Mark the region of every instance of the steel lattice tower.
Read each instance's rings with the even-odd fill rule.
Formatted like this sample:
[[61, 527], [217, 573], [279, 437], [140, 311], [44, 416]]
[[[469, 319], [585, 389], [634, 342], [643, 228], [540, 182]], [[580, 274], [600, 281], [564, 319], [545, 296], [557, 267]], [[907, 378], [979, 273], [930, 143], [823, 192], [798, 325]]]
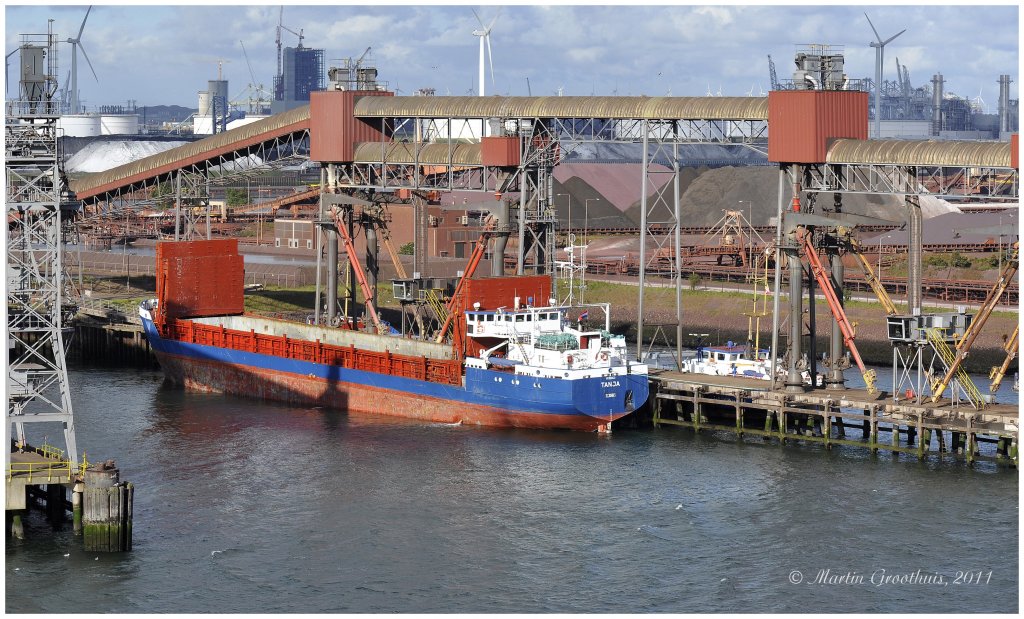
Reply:
[[[40, 35], [24, 35], [21, 50], [21, 84], [19, 100], [7, 102], [5, 118], [5, 153], [7, 229], [6, 244], [7, 268], [8, 387], [7, 430], [14, 429], [20, 443], [26, 442], [26, 425], [40, 422], [61, 424], [67, 458], [75, 466], [78, 460], [63, 335], [64, 326], [75, 311], [64, 288], [62, 237], [62, 211], [75, 204], [61, 200], [67, 186], [62, 177], [58, 133], [59, 101], [53, 99], [57, 89], [56, 37], [52, 32]], [[9, 467], [11, 449], [6, 456]]]

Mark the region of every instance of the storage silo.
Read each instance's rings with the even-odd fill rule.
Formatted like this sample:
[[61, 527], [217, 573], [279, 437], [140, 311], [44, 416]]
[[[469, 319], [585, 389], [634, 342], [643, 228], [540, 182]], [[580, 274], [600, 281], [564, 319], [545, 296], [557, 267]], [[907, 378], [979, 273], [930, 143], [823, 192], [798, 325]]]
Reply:
[[68, 137], [90, 137], [99, 136], [101, 132], [100, 116], [93, 114], [86, 114], [70, 115], [62, 115], [57, 122], [57, 127], [63, 136]]
[[207, 91], [200, 91], [198, 94], [198, 110], [197, 114], [201, 116], [209, 116], [211, 112], [211, 106], [210, 93]]
[[99, 117], [101, 135], [136, 135], [139, 131], [139, 116], [136, 114], [104, 114]]
[[215, 111], [218, 116], [222, 116], [226, 115], [226, 108], [228, 100], [228, 80], [208, 80], [208, 92], [213, 106], [215, 106]]

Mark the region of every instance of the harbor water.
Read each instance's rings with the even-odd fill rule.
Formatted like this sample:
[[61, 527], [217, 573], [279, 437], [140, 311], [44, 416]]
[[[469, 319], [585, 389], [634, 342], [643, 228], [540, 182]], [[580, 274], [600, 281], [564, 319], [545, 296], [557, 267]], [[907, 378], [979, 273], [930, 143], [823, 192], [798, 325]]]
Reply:
[[5, 611], [18, 613], [439, 612], [1016, 612], [1018, 608], [1018, 472], [1000, 465], [878, 454], [852, 447], [788, 446], [677, 429], [619, 430], [609, 436], [579, 433], [499, 430], [421, 423], [186, 392], [164, 386], [161, 372], [77, 368], [71, 373], [79, 447], [96, 459], [117, 458], [122, 478], [136, 484], [133, 551], [121, 554], [86, 553], [68, 525], [54, 536], [40, 513], [27, 517], [25, 541], [7, 539]]

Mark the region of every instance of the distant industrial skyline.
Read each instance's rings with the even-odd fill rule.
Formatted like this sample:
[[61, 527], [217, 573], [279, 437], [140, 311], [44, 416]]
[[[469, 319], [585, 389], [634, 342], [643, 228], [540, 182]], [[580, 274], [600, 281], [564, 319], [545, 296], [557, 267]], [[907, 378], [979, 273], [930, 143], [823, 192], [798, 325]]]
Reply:
[[[850, 78], [874, 77], [874, 50], [867, 44], [875, 38], [864, 15], [866, 10], [883, 38], [908, 30], [885, 48], [885, 78], [896, 80], [896, 59], [908, 68], [913, 86], [926, 85], [936, 71], [944, 75], [947, 91], [972, 100], [981, 97], [989, 113], [996, 113], [999, 74], [1011, 75], [1011, 98], [1019, 98], [1019, 9], [1014, 2], [988, 5], [832, 6], [707, 5], [619, 6], [522, 5], [450, 6], [284, 5], [283, 25], [303, 35], [303, 46], [324, 49], [327, 67], [337, 59], [360, 56], [367, 48], [382, 80], [401, 95], [412, 95], [419, 88], [433, 88], [439, 96], [476, 94], [479, 40], [472, 32], [480, 28], [472, 9], [488, 24], [501, 7], [491, 34], [495, 78], [486, 84], [487, 95], [645, 95], [649, 96], [758, 95], [770, 90], [767, 55], [771, 53], [780, 79], [791, 78], [795, 48], [812, 42], [843, 46]], [[87, 108], [136, 101], [138, 105], [172, 104], [196, 108], [197, 96], [218, 73], [219, 60], [233, 99], [253, 81], [240, 42], [244, 44], [256, 83], [271, 93], [276, 69], [275, 35], [281, 5], [95, 5], [80, 39], [100, 81], [94, 79], [83, 57], [79, 56], [79, 90]], [[61, 41], [76, 36], [88, 4], [69, 6], [11, 5], [5, 6], [5, 54], [18, 48], [21, 33], [45, 33], [49, 17]], [[59, 46], [59, 76], [64, 80], [71, 65], [71, 45]], [[16, 96], [16, 63], [10, 65], [9, 97]], [[282, 46], [295, 48], [299, 37], [284, 30]]]

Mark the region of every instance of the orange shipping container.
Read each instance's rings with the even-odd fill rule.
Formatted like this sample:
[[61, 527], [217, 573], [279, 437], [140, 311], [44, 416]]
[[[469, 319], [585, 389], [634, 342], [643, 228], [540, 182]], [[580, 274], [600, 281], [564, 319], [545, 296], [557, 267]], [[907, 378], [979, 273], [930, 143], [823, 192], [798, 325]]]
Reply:
[[773, 162], [788, 163], [824, 163], [830, 140], [838, 138], [867, 139], [868, 131], [868, 93], [856, 91], [771, 91], [769, 95], [768, 136], [768, 159]]
[[520, 163], [520, 140], [516, 137], [482, 137], [481, 142], [481, 163], [486, 166], [509, 167], [518, 167]]
[[384, 91], [321, 91], [310, 93], [310, 158], [316, 161], [327, 162], [351, 162], [354, 157], [354, 144], [361, 142], [374, 142], [389, 141], [390, 138], [382, 133], [382, 119], [362, 119], [354, 117], [354, 105], [356, 100], [364, 96], [393, 96], [393, 93]]
[[242, 314], [244, 310], [244, 260], [238, 253], [236, 239], [176, 242], [159, 242], [156, 247], [156, 281], [159, 304], [157, 320], [163, 322], [178, 318]]

